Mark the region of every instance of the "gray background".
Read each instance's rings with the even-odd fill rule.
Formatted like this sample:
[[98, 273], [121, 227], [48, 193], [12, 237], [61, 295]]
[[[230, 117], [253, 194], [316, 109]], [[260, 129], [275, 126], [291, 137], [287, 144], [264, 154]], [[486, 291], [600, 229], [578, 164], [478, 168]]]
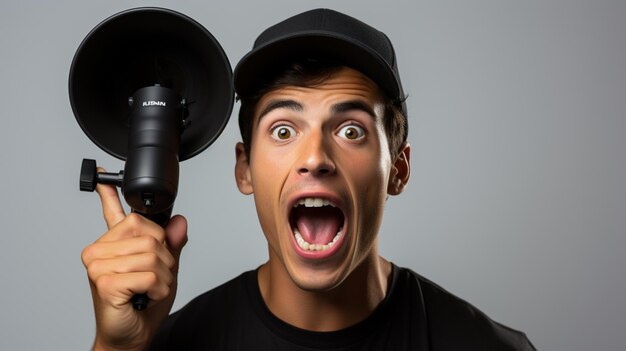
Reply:
[[[626, 281], [625, 276], [626, 180], [626, 2], [622, 1], [304, 1], [152, 1], [56, 1], [40, 2], [4, 0], [0, 5], [1, 206], [0, 265], [0, 350], [83, 350], [89, 347], [95, 331], [87, 282], [80, 258], [81, 249], [105, 231], [96, 195], [78, 192], [78, 173], [82, 157], [95, 158], [111, 171], [123, 166], [88, 141], [72, 115], [67, 94], [68, 69], [75, 51], [86, 34], [103, 19], [123, 9], [144, 5], [166, 6], [189, 15], [209, 29], [221, 42], [234, 67], [263, 28], [298, 12], [315, 7], [330, 7], [349, 13], [385, 31], [395, 44], [408, 102], [412, 151], [412, 180], [404, 195], [390, 199], [381, 236], [381, 253], [398, 264], [410, 267], [478, 306], [495, 319], [526, 332], [540, 350], [623, 350]], [[176, 309], [197, 294], [263, 262], [267, 255], [251, 198], [238, 194], [233, 177], [234, 145], [239, 139], [234, 116], [221, 138], [207, 152], [181, 164], [181, 182], [175, 211], [188, 216], [190, 241], [183, 254]]]

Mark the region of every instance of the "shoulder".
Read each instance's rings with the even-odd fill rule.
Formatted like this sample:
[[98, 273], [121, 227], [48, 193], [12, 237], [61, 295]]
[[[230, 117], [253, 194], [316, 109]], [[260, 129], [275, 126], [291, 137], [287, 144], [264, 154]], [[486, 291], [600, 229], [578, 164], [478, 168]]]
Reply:
[[168, 349], [169, 343], [175, 343], [177, 348], [184, 344], [182, 349], [195, 349], [208, 344], [214, 340], [219, 340], [220, 334], [234, 325], [238, 325], [238, 319], [243, 315], [248, 314], [250, 309], [246, 304], [247, 298], [247, 284], [254, 271], [248, 271], [229, 281], [196, 297], [178, 311], [170, 315], [161, 326], [152, 343], [152, 350], [159, 350], [159, 346]]
[[254, 274], [254, 271], [247, 271], [227, 282], [208, 291], [196, 297], [188, 303], [181, 309], [170, 316], [168, 319], [174, 320], [189, 319], [197, 320], [200, 315], [211, 315], [233, 305], [240, 304], [246, 293], [246, 281], [250, 274]]
[[407, 268], [398, 268], [398, 279], [403, 280], [409, 290], [416, 289], [420, 291], [428, 326], [428, 331], [431, 345], [435, 350], [442, 349], [478, 349], [501, 350], [535, 350], [524, 333], [508, 327], [493, 320], [475, 306], [449, 292], [437, 284]]

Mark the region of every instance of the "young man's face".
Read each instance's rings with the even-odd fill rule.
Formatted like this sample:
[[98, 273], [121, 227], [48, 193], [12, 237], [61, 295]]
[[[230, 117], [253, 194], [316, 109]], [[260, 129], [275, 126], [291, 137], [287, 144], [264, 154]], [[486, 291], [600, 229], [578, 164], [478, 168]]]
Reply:
[[383, 123], [384, 106], [377, 85], [356, 70], [344, 68], [320, 85], [312, 88], [289, 86], [269, 92], [260, 99], [254, 116], [250, 157], [245, 156], [242, 145], [238, 145], [236, 173], [239, 188], [245, 194], [253, 193], [260, 222], [270, 248], [270, 265], [278, 264], [286, 271], [297, 286], [309, 290], [326, 290], [338, 286], [364, 259], [377, 257], [376, 237], [381, 223], [386, 195], [402, 191], [393, 180], [402, 177], [402, 187], [408, 179], [408, 146], [401, 155], [406, 164], [400, 172], [391, 159]]

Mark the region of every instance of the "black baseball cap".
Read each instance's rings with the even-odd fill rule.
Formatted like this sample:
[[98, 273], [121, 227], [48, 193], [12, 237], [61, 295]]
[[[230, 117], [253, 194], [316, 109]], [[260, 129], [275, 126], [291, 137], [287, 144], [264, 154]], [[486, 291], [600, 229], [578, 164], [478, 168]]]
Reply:
[[251, 51], [243, 57], [236, 67], [234, 73], [234, 87], [238, 95], [245, 97], [255, 93], [267, 79], [271, 79], [272, 68], [296, 58], [309, 57], [331, 59], [359, 71], [371, 79], [390, 97], [406, 117], [407, 114], [405, 98], [401, 83], [395, 54], [391, 41], [384, 33], [355, 18], [330, 9], [314, 9], [291, 17], [267, 29], [258, 36]]

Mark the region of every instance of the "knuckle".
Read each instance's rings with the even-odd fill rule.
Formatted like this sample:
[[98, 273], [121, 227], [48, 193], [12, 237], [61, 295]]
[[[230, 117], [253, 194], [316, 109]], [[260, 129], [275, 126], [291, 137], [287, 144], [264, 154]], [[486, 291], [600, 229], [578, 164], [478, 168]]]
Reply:
[[91, 260], [92, 261], [95, 256], [95, 250], [93, 245], [89, 245], [82, 250], [81, 255], [81, 259], [86, 268], [89, 264]]
[[136, 213], [129, 213], [125, 219], [125, 222], [132, 228], [136, 228], [140, 227], [143, 223], [144, 222], [144, 218], [140, 215]]
[[141, 239], [142, 245], [145, 251], [149, 252], [154, 253], [158, 250], [161, 245], [157, 240], [157, 239], [151, 236], [147, 235], [146, 236], [142, 236]]
[[113, 277], [108, 275], [103, 275], [99, 277], [94, 281], [94, 284], [99, 292], [101, 294], [105, 292], [110, 290], [112, 285], [113, 285]]
[[91, 278], [97, 277], [101, 275], [100, 272], [103, 270], [101, 269], [102, 265], [101, 260], [92, 260], [86, 267], [88, 275]]
[[157, 290], [156, 288], [153, 293], [153, 299], [158, 301], [166, 298], [170, 295], [171, 291], [170, 287], [167, 285], [162, 284], [164, 285], [159, 286]]
[[160, 263], [160, 259], [158, 255], [154, 252], [150, 252], [146, 254], [146, 259], [148, 266], [152, 267], [156, 267]]
[[171, 292], [171, 289], [169, 285], [164, 285], [162, 289], [163, 298], [165, 298], [169, 296]]
[[169, 273], [164, 277], [164, 281], [167, 287], [169, 288], [174, 283], [175, 279], [173, 274]]
[[147, 284], [151, 286], [154, 286], [158, 284], [159, 282], [159, 278], [156, 272], [146, 272], [145, 279]]
[[176, 262], [173, 256], [169, 255], [167, 257], [166, 265], [169, 270], [173, 270], [176, 266]]

